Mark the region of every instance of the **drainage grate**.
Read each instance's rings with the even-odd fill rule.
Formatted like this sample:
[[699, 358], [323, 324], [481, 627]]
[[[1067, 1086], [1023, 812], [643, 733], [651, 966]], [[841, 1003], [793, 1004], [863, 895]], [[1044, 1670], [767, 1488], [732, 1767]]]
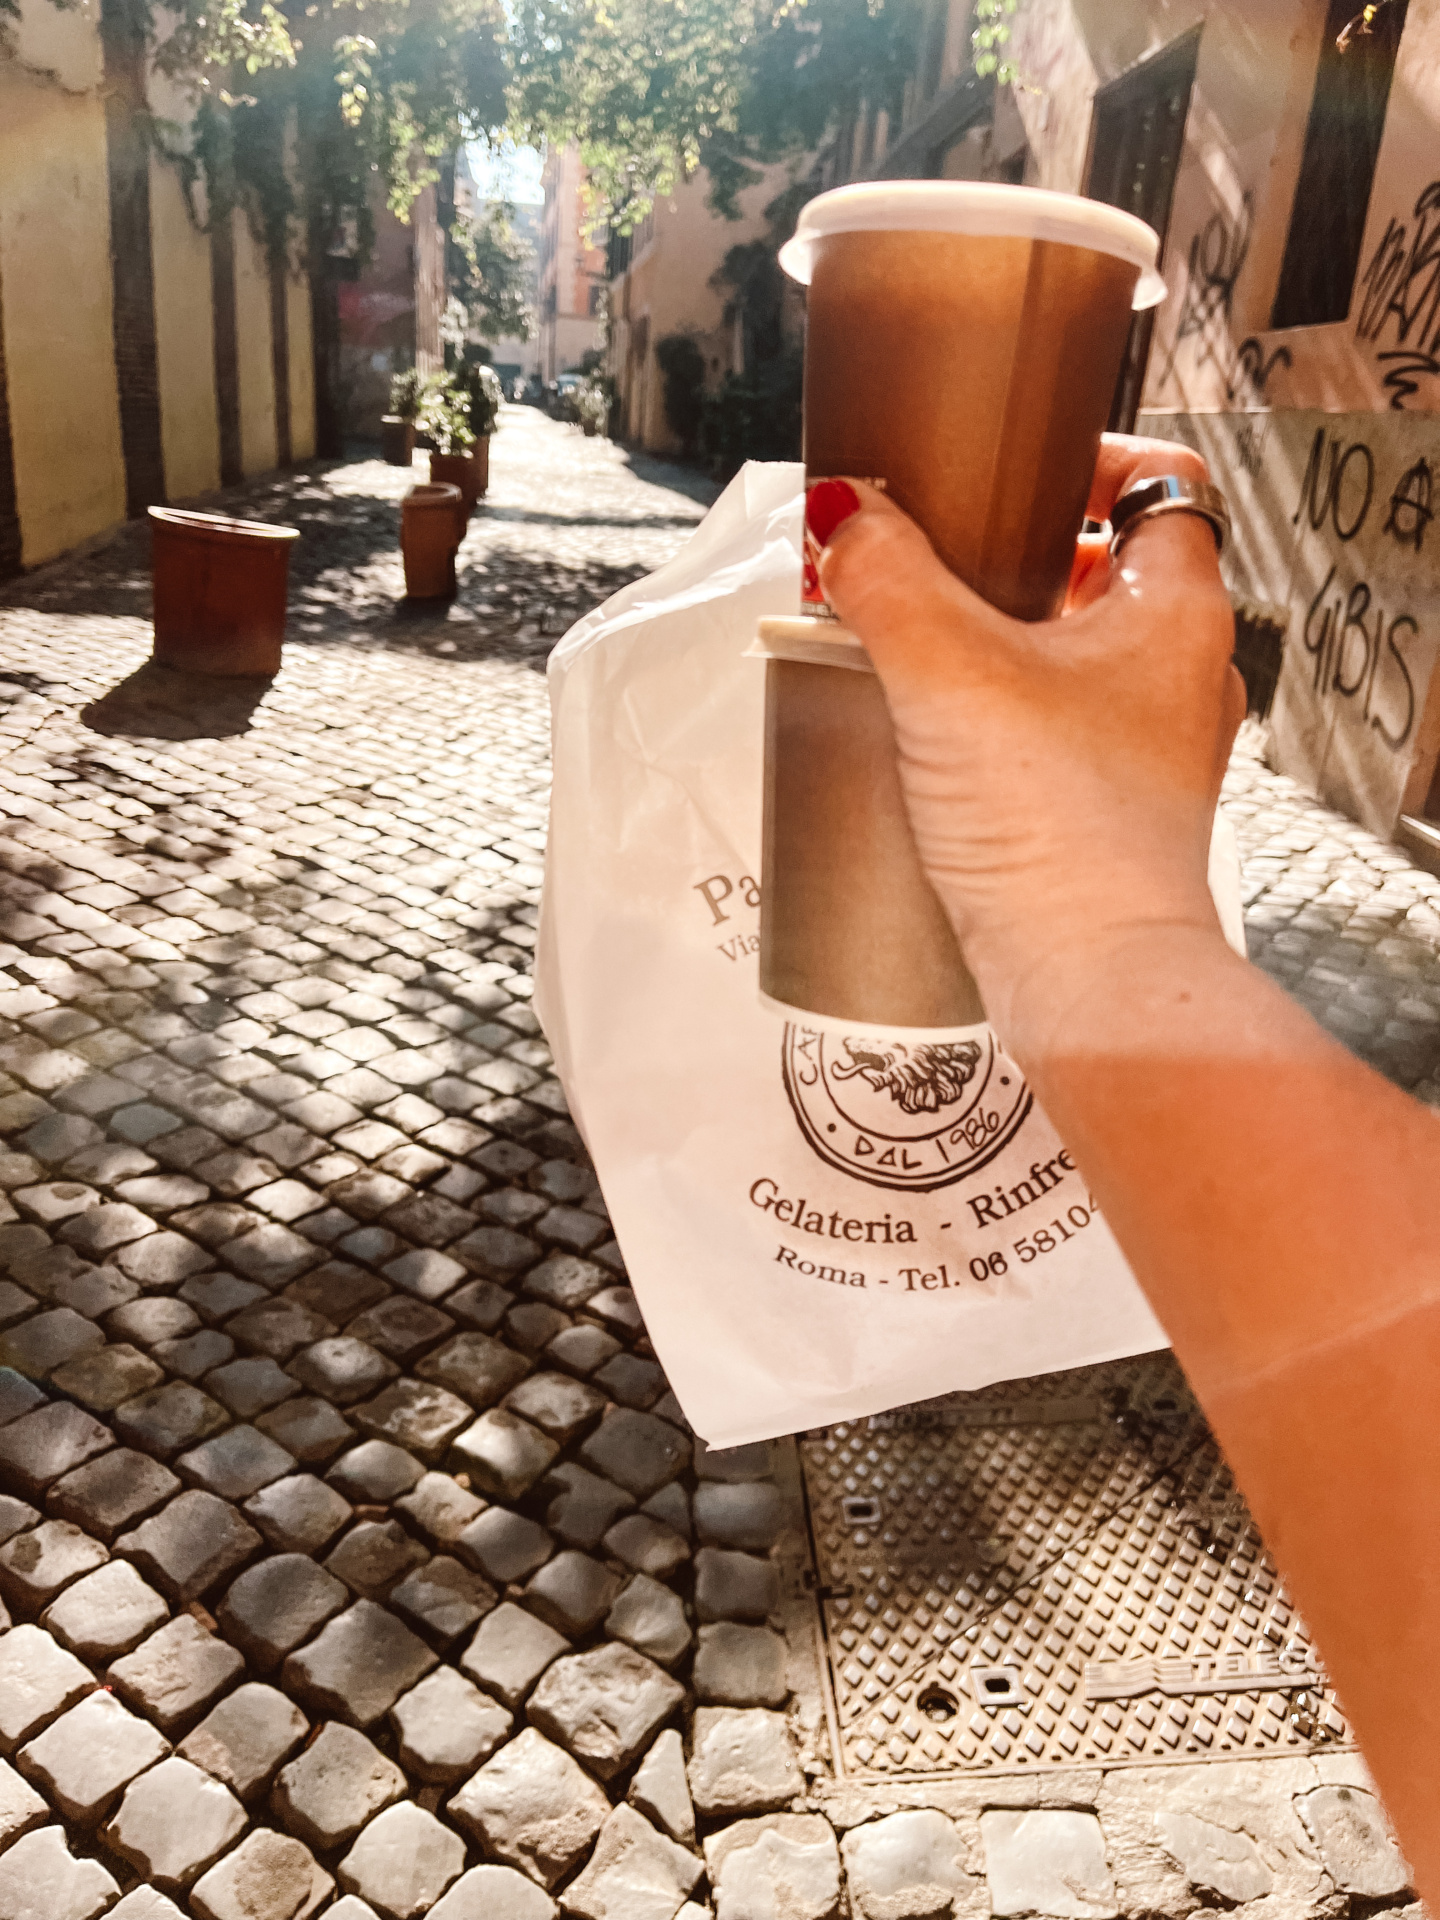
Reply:
[[1347, 1727], [1242, 1499], [1172, 1356], [1166, 1353], [959, 1394], [810, 1434], [801, 1443], [840, 1771], [873, 1775], [1248, 1757], [1347, 1743]]

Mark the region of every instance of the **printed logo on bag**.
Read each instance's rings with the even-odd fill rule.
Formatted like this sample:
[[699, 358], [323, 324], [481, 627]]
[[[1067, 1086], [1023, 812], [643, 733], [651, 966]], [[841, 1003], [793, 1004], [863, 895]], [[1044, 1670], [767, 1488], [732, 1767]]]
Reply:
[[954, 1183], [982, 1169], [1013, 1139], [1031, 1109], [1032, 1098], [1018, 1070], [998, 1050], [991, 1035], [957, 1041], [904, 1044], [892, 1038], [841, 1036], [787, 1023], [781, 1050], [784, 1084], [799, 1125], [809, 1145], [827, 1163], [870, 1184], [903, 1191], [928, 1191]]

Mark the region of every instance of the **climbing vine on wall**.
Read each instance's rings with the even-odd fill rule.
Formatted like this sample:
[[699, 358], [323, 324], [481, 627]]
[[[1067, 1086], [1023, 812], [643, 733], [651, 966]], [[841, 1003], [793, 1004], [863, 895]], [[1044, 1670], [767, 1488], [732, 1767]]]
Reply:
[[502, 0], [182, 0], [159, 8], [150, 0], [123, 0], [156, 72], [175, 82], [193, 103], [189, 123], [150, 119], [155, 148], [181, 171], [196, 217], [207, 227], [239, 205], [273, 254], [287, 251], [298, 216], [312, 244], [364, 255], [371, 237], [375, 191], [402, 218], [421, 189], [438, 178], [441, 159], [464, 141], [490, 136], [504, 124], [506, 75]]
[[993, 75], [998, 84], [1017, 84], [1020, 80], [1019, 69], [1008, 52], [1011, 36], [1011, 21], [1018, 9], [1018, 0], [976, 0], [974, 17], [975, 21], [971, 36], [973, 62], [976, 73], [982, 76]]

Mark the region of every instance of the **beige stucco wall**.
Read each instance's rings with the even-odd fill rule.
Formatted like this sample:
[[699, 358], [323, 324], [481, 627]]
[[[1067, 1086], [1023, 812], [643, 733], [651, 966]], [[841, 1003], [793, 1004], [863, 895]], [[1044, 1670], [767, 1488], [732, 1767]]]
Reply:
[[[663, 415], [663, 380], [655, 360], [656, 343], [675, 333], [693, 334], [706, 360], [708, 383], [713, 384], [734, 366], [734, 330], [725, 320], [726, 295], [710, 283], [731, 248], [752, 241], [766, 232], [764, 209], [789, 183], [790, 169], [779, 165], [766, 169], [761, 180], [739, 196], [740, 219], [729, 221], [712, 212], [706, 202], [710, 181], [703, 169], [656, 206], [641, 231], [628, 273], [611, 289], [611, 369], [629, 396], [624, 432], [654, 451], [675, 451], [678, 443]], [[649, 320], [643, 364], [632, 349], [639, 323]]]
[[[125, 515], [125, 485], [113, 332], [111, 243], [99, 1], [23, 0], [10, 52], [0, 62], [0, 308], [23, 565], [33, 566], [116, 525]], [[191, 217], [175, 170], [157, 157], [151, 163], [151, 244], [162, 449], [168, 497], [196, 497], [218, 486], [219, 464], [209, 240]], [[246, 221], [236, 217], [237, 306], [243, 463], [247, 474], [272, 469], [277, 458], [267, 268]], [[289, 283], [292, 443], [296, 459], [313, 456], [315, 429], [308, 282], [300, 272]], [[161, 119], [184, 124], [195, 100], [162, 76], [150, 75], [150, 106]]]
[[287, 277], [287, 305], [289, 357], [290, 409], [292, 458], [298, 462], [313, 458], [315, 450], [315, 398], [314, 394], [311, 305], [308, 279], [293, 272]]
[[17, 31], [17, 58], [0, 63], [0, 276], [4, 289], [3, 325], [23, 563], [33, 565], [106, 528], [124, 513], [124, 486], [113, 350], [105, 128], [99, 92], [101, 65], [95, 0], [71, 12], [29, 8]]
[[[1037, 185], [1082, 191], [1095, 91], [1201, 24], [1196, 75], [1164, 261], [1170, 296], [1158, 315], [1144, 405], [1167, 412], [1223, 410], [1244, 406], [1351, 411], [1387, 409], [1391, 399], [1380, 354], [1396, 345], [1396, 317], [1361, 327], [1366, 275], [1393, 220], [1414, 239], [1416, 198], [1440, 170], [1440, 6], [1410, 5], [1373, 183], [1350, 320], [1334, 325], [1271, 330], [1268, 323], [1289, 225], [1324, 22], [1323, 12], [1306, 0], [1221, 0], [1197, 7], [1168, 0], [1032, 0], [1017, 18], [1014, 45], [1028, 88], [1015, 97], [1035, 157]], [[1440, 408], [1439, 367], [1413, 401], [1422, 411]]]
[[604, 338], [599, 318], [590, 311], [590, 289], [605, 273], [605, 251], [587, 241], [585, 229], [590, 212], [586, 199], [586, 175], [577, 146], [548, 153], [544, 173], [545, 199], [540, 222], [537, 281], [538, 331], [537, 366], [543, 381], [552, 382], [561, 373], [578, 367], [585, 353], [601, 348]]
[[242, 470], [248, 476], [275, 468], [277, 460], [269, 279], [264, 249], [258, 244], [248, 218], [239, 211], [232, 216], [234, 225], [236, 306]]
[[190, 215], [176, 169], [158, 158], [151, 163], [151, 217], [156, 335], [165, 482], [170, 498], [185, 498], [218, 487], [220, 454], [214, 371], [212, 295], [209, 239]]

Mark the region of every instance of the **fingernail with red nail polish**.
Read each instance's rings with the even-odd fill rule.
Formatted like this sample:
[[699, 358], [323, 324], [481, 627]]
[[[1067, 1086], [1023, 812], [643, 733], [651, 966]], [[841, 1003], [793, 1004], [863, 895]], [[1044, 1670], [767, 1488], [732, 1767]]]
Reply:
[[806, 523], [808, 532], [821, 548], [827, 544], [837, 528], [860, 508], [862, 502], [852, 486], [842, 479], [824, 479], [809, 489], [806, 502]]

